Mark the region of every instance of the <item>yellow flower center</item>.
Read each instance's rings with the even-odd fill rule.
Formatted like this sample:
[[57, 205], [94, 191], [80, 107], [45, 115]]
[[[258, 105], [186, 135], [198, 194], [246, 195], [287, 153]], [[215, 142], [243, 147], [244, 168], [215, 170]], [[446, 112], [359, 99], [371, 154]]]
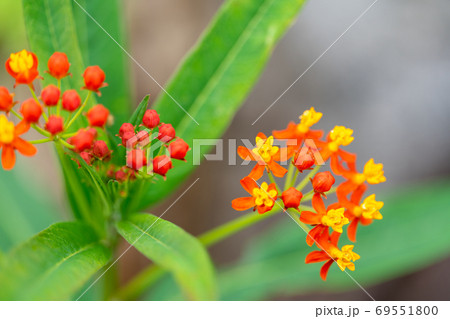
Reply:
[[275, 190], [268, 190], [268, 184], [265, 182], [263, 182], [260, 188], [254, 188], [253, 191], [253, 196], [255, 199], [255, 204], [258, 206], [264, 205], [267, 206], [273, 206], [274, 202], [274, 200], [273, 200], [277, 195], [277, 191]]
[[354, 247], [354, 245], [344, 245], [341, 250], [336, 259], [335, 259], [338, 265], [343, 272], [346, 268], [347, 268], [351, 270], [351, 271], [355, 270], [355, 266], [353, 262], [361, 258], [360, 257], [360, 256], [352, 251]]
[[25, 50], [23, 50], [17, 53], [12, 53], [10, 56], [11, 61], [10, 59], [9, 65], [13, 72], [18, 73], [25, 73], [29, 71], [33, 66], [34, 62], [33, 57], [30, 53]]
[[271, 158], [279, 151], [279, 148], [273, 146], [274, 139], [273, 136], [269, 136], [266, 140], [263, 139], [259, 137], [256, 137], [256, 147], [251, 151], [257, 155], [261, 157], [266, 163], [270, 162]]
[[386, 181], [384, 174], [383, 168], [383, 164], [375, 164], [373, 159], [371, 159], [365, 164], [363, 173], [365, 177], [365, 178], [369, 184], [376, 184], [381, 183]]
[[0, 143], [7, 144], [11, 143], [13, 141], [14, 137], [14, 132], [15, 128], [14, 123], [8, 121], [5, 115], [0, 115]]
[[350, 223], [349, 222], [348, 217], [347, 219], [344, 215], [345, 208], [339, 208], [337, 209], [330, 209], [325, 216], [322, 217], [321, 221], [323, 225], [331, 227], [334, 231], [341, 233], [343, 232], [343, 231], [342, 227], [346, 224]]
[[299, 117], [300, 121], [301, 122], [297, 125], [297, 129], [299, 133], [304, 133], [308, 132], [310, 127], [317, 123], [321, 118], [323, 114], [315, 111], [314, 107], [312, 107], [308, 110], [304, 111], [304, 113]]
[[379, 210], [383, 207], [384, 203], [381, 201], [376, 201], [375, 194], [372, 194], [366, 198], [360, 206], [360, 210], [359, 211], [362, 216], [367, 219], [382, 219], [383, 217]]
[[339, 146], [346, 146], [350, 144], [354, 139], [355, 138], [351, 135], [353, 134], [353, 130], [349, 128], [347, 128], [343, 126], [335, 126], [333, 130], [331, 131], [329, 135], [330, 141], [328, 144], [329, 149], [334, 152], [338, 151]]

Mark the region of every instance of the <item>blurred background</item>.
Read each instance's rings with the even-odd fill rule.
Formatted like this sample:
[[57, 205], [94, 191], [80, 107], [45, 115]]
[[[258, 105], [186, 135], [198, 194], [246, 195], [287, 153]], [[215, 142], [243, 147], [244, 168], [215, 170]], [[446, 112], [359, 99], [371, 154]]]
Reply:
[[[418, 184], [437, 178], [448, 177], [450, 172], [449, 158], [450, 154], [450, 44], [448, 33], [450, 26], [450, 2], [443, 0], [426, 1], [416, 0], [379, 1], [263, 116], [253, 126], [252, 124], [282, 93], [297, 78], [336, 40], [373, 1], [369, 0], [315, 0], [307, 3], [294, 26], [280, 42], [260, 80], [225, 134], [224, 139], [253, 139], [259, 131], [269, 134], [274, 129], [281, 129], [290, 121], [297, 121], [299, 115], [311, 106], [324, 113], [319, 127], [326, 131], [337, 125], [344, 125], [354, 129], [355, 140], [347, 150], [358, 153], [360, 165], [371, 157], [384, 164], [388, 182], [374, 188], [377, 193], [387, 193], [403, 185]], [[129, 46], [133, 56], [161, 84], [165, 84], [182, 58], [193, 45], [223, 1], [213, 0], [129, 0], [124, 2], [130, 41]], [[163, 216], [195, 235], [241, 215], [231, 209], [231, 199], [244, 195], [238, 180], [249, 173], [249, 167], [230, 166], [225, 162], [203, 162], [191, 178], [191, 182], [200, 177], [195, 187]], [[450, 300], [449, 258], [446, 258], [417, 272], [366, 289], [376, 300]], [[45, 185], [45, 192], [50, 192], [58, 209], [65, 218], [69, 217], [62, 181], [55, 156], [49, 146], [40, 146], [39, 155], [30, 159], [18, 158], [21, 168], [8, 175], [1, 173], [0, 178], [23, 178], [36, 179]], [[19, 0], [3, 0], [0, 5], [0, 59], [5, 61], [10, 53], [27, 47]], [[255, 226], [214, 247], [211, 251], [216, 265], [226, 265], [241, 257], [244, 244], [257, 234], [262, 234], [276, 221], [272, 219]], [[290, 300], [345, 300], [349, 299], [368, 300], [367, 295], [355, 285], [354, 289], [341, 293], [314, 293], [298, 295], [274, 295], [271, 299]], [[136, 65], [132, 64], [136, 102], [150, 92], [153, 99], [160, 93], [159, 87]], [[123, 282], [149, 262], [137, 252], [130, 249], [127, 258], [121, 261]], [[14, 85], [4, 69], [0, 67], [0, 84], [8, 86]], [[154, 209], [152, 213], [159, 215], [183, 190]], [[31, 228], [45, 228], [52, 217], [47, 220], [31, 221]], [[11, 216], [8, 225], [24, 222]], [[0, 193], [0, 202], [9, 200], [4, 193]], [[449, 219], [440, 222], [450, 223], [450, 207], [446, 207]], [[289, 218], [281, 214], [276, 219]], [[32, 191], [29, 196], [40, 196]]]

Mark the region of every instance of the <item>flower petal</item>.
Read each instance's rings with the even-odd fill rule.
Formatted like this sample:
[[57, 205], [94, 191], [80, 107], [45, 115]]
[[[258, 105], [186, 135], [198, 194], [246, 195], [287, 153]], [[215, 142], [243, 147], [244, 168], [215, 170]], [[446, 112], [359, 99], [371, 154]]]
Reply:
[[2, 157], [2, 165], [5, 170], [10, 170], [14, 167], [15, 161], [15, 155], [14, 148], [10, 145], [5, 145], [3, 146]]
[[238, 155], [244, 160], [250, 160], [257, 161], [257, 160], [254, 153], [249, 149], [243, 146], [239, 146], [237, 150]]
[[251, 195], [253, 195], [253, 189], [255, 188], [259, 188], [257, 184], [253, 178], [247, 176], [247, 177], [242, 178], [240, 182], [243, 188]]
[[316, 211], [317, 213], [322, 215], [326, 214], [325, 204], [324, 203], [320, 193], [315, 193], [313, 196], [312, 201], [312, 205]]
[[263, 175], [264, 173], [265, 165], [261, 165], [260, 163], [257, 163], [248, 176], [249, 177], [255, 180], [256, 180], [260, 179]]
[[359, 219], [360, 218], [354, 218], [350, 224], [349, 225], [347, 229], [347, 235], [350, 241], [355, 242], [356, 242], [356, 235]]
[[254, 198], [252, 197], [243, 197], [235, 199], [232, 202], [232, 206], [235, 210], [242, 211], [249, 209], [255, 206]]
[[320, 271], [320, 275], [322, 279], [322, 280], [326, 281], [327, 275], [329, 270], [331, 266], [334, 261], [331, 259], [322, 266]]
[[326, 252], [322, 250], [318, 251], [313, 251], [309, 253], [306, 257], [305, 262], [306, 264], [313, 263], [321, 262], [327, 260], [331, 259], [330, 258]]
[[268, 166], [273, 175], [277, 177], [285, 177], [283, 176], [287, 173], [287, 169], [283, 167], [274, 161], [273, 160], [268, 163]]
[[18, 137], [16, 137], [13, 143], [14, 148], [16, 148], [22, 155], [27, 156], [32, 156], [36, 154], [37, 150], [35, 146], [28, 142]]

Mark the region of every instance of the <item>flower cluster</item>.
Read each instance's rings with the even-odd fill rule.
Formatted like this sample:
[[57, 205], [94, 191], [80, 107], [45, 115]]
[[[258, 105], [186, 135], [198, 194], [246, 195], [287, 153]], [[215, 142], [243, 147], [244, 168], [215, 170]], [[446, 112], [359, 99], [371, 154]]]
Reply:
[[[70, 64], [66, 53], [55, 52], [48, 60], [46, 72], [55, 82], [44, 87], [37, 95], [33, 82], [43, 80], [38, 70], [38, 59], [35, 54], [26, 50], [11, 54], [6, 63], [6, 69], [16, 82], [14, 86], [25, 85], [29, 87], [32, 97], [20, 103], [15, 100], [15, 95], [5, 87], [0, 87], [0, 112], [5, 113], [0, 115], [0, 148], [2, 152], [2, 165], [5, 170], [11, 170], [15, 164], [15, 150], [26, 156], [34, 156], [37, 150], [34, 144], [53, 142], [59, 144], [72, 154], [75, 160], [80, 164], [80, 160], [84, 160], [87, 164], [94, 167], [104, 175], [106, 181], [113, 179], [121, 183], [141, 177], [148, 178], [148, 161], [151, 156], [151, 150], [155, 139], [160, 141], [157, 149], [159, 154], [153, 158], [151, 172], [164, 176], [172, 167], [172, 159], [183, 160], [190, 148], [188, 144], [176, 136], [175, 131], [171, 124], [160, 123], [160, 115], [154, 110], [146, 110], [141, 122], [136, 125], [129, 123], [122, 124], [118, 135], [127, 151], [123, 159], [124, 165], [118, 165], [122, 159], [110, 161], [113, 155], [105, 129], [113, 120], [108, 108], [100, 104], [94, 105], [87, 110], [92, 93], [101, 94], [100, 89], [106, 86], [104, 71], [98, 66], [88, 66], [82, 75], [84, 83], [82, 91], [72, 88], [62, 91], [62, 82], [69, 74]], [[42, 135], [43, 139], [31, 141], [25, 140], [20, 136], [27, 132], [32, 128]], [[12, 116], [16, 116], [18, 124], [13, 123]], [[86, 122], [88, 126], [80, 128], [81, 124]], [[13, 108], [20, 104], [18, 111]], [[154, 130], [157, 137], [152, 138]], [[107, 161], [116, 163], [106, 165]], [[82, 92], [87, 92], [82, 96]]]
[[[255, 147], [251, 149], [242, 146], [238, 146], [238, 154], [242, 159], [257, 162], [249, 175], [241, 179], [241, 185], [251, 196], [238, 198], [232, 201], [232, 207], [239, 211], [250, 209], [256, 210], [261, 214], [283, 210], [291, 215], [295, 214], [299, 215], [299, 224], [307, 231], [306, 242], [309, 246], [316, 245], [319, 250], [309, 253], [306, 258], [306, 263], [325, 262], [320, 271], [321, 278], [325, 281], [330, 266], [335, 262], [343, 272], [347, 268], [353, 271], [355, 267], [354, 262], [361, 257], [353, 251], [354, 245], [345, 245], [340, 248], [338, 244], [340, 236], [346, 226], [348, 238], [355, 243], [358, 224], [369, 225], [376, 219], [383, 219], [380, 211], [384, 202], [377, 201], [374, 193], [362, 199], [370, 184], [378, 184], [386, 181], [382, 164], [376, 164], [372, 158], [366, 163], [362, 172], [357, 171], [356, 155], [342, 149], [354, 140], [353, 130], [342, 126], [336, 126], [323, 138], [323, 131], [310, 129], [322, 118], [322, 114], [312, 107], [301, 115], [299, 123], [290, 122], [285, 130], [273, 131], [273, 136], [268, 137], [262, 133], [257, 134]], [[327, 195], [336, 192], [337, 201], [326, 206]], [[284, 189], [280, 188], [274, 178], [285, 178]], [[318, 172], [321, 167], [329, 162], [331, 171]], [[263, 177], [265, 171], [271, 184], [257, 182]], [[313, 189], [306, 193], [302, 192], [309, 182]], [[306, 172], [310, 172], [301, 181], [297, 182], [298, 176]], [[279, 164], [290, 161], [289, 170]], [[336, 182], [336, 176], [343, 180], [338, 186], [334, 186]], [[302, 205], [309, 199], [312, 203], [312, 207]], [[278, 139], [284, 147], [273, 146]]]

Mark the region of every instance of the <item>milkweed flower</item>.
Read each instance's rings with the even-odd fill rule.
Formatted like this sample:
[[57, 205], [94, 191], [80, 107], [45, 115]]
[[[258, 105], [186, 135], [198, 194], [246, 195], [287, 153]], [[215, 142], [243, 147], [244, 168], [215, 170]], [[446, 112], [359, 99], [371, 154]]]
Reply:
[[357, 228], [359, 224], [365, 225], [369, 225], [375, 220], [381, 220], [383, 217], [380, 211], [384, 204], [382, 201], [377, 201], [375, 193], [367, 197], [360, 204], [363, 193], [361, 192], [358, 193], [354, 192], [351, 201], [344, 204], [346, 208], [346, 215], [351, 221], [351, 222], [347, 229], [347, 234], [349, 239], [354, 242], [356, 241]]
[[300, 123], [296, 124], [293, 122], [289, 123], [286, 129], [282, 130], [274, 131], [273, 134], [274, 137], [281, 140], [297, 140], [296, 145], [291, 146], [287, 146], [295, 149], [295, 150], [299, 148], [302, 144], [305, 139], [311, 139], [316, 140], [320, 138], [323, 134], [323, 132], [318, 130], [311, 130], [312, 126], [319, 122], [323, 115], [322, 113], [315, 111], [314, 107], [312, 107], [308, 110], [304, 111], [302, 115], [299, 117]]
[[52, 54], [52, 55], [49, 59], [47, 64], [48, 68], [48, 73], [52, 76], [57, 79], [61, 79], [69, 75], [68, 70], [69, 72], [70, 64], [66, 54], [61, 52], [56, 52]]
[[[279, 147], [273, 146], [274, 139], [272, 135], [268, 137], [263, 133], [259, 133], [256, 138], [256, 146], [251, 150], [243, 146], [239, 146], [237, 150], [238, 154], [241, 158], [245, 160], [250, 159], [257, 162], [257, 163], [248, 176], [253, 179], [256, 180], [260, 179], [264, 173], [265, 168], [269, 172], [273, 173], [274, 176], [279, 177], [283, 177], [287, 172], [287, 170], [275, 161], [280, 161], [281, 157], [281, 152]], [[288, 154], [287, 149], [285, 154]], [[288, 159], [290, 156], [288, 155]]]
[[342, 233], [344, 225], [349, 224], [349, 219], [344, 216], [345, 208], [341, 207], [339, 203], [332, 204], [326, 208], [320, 193], [313, 194], [312, 203], [313, 207], [316, 212], [306, 211], [301, 211], [300, 221], [307, 224], [316, 226], [307, 234], [306, 241], [309, 246], [310, 246], [326, 231], [330, 228], [335, 232]]
[[109, 110], [107, 108], [100, 104], [98, 104], [90, 109], [87, 113], [86, 116], [89, 122], [89, 125], [93, 127], [103, 127], [107, 124], [108, 118], [110, 114]]
[[83, 89], [89, 90], [101, 95], [99, 89], [107, 86], [108, 84], [104, 82], [105, 80], [105, 74], [103, 70], [98, 66], [90, 66], [85, 69], [85, 71], [83, 75], [85, 85]]
[[165, 155], [160, 155], [162, 156], [156, 156], [153, 160], [153, 171], [154, 173], [162, 176], [165, 178], [168, 171], [173, 168], [173, 166], [172, 162], [169, 157]]
[[43, 101], [44, 105], [48, 107], [55, 106], [58, 104], [60, 97], [61, 93], [59, 89], [59, 88], [54, 85], [49, 85], [43, 89], [41, 93], [41, 100]]
[[5, 115], [1, 114], [0, 117], [0, 148], [2, 152], [1, 161], [2, 161], [2, 165], [5, 170], [10, 170], [14, 167], [15, 163], [15, 150], [19, 151], [22, 155], [27, 156], [32, 156], [36, 154], [37, 150], [32, 144], [19, 137], [25, 133], [29, 130], [29, 125], [27, 122], [23, 121], [16, 125], [12, 122], [8, 121]]
[[272, 209], [274, 205], [278, 194], [275, 183], [268, 185], [265, 181], [259, 187], [255, 180], [248, 176], [243, 178], [240, 182], [242, 186], [251, 196], [249, 197], [243, 197], [232, 200], [232, 207], [236, 210], [241, 211], [253, 208], [253, 210], [258, 210], [258, 214], [263, 214]]
[[15, 104], [13, 101], [14, 95], [15, 94], [10, 93], [7, 88], [3, 87], [0, 87], [0, 111], [3, 111], [7, 113], [12, 109]]
[[[234, 199], [231, 206], [235, 209], [241, 211], [251, 208], [264, 212], [272, 210], [276, 199], [275, 194], [281, 193], [281, 201], [277, 202], [279, 207], [290, 215], [299, 214], [297, 223], [307, 232], [306, 242], [309, 247], [315, 245], [321, 250], [312, 252], [306, 258], [306, 263], [325, 262], [321, 269], [320, 276], [325, 280], [330, 267], [335, 261], [342, 270], [355, 270], [354, 262], [361, 257], [353, 251], [354, 245], [345, 245], [339, 249], [338, 242], [341, 234], [346, 230], [348, 237], [354, 242], [356, 238], [356, 229], [359, 224], [368, 225], [375, 219], [383, 219], [380, 210], [383, 206], [383, 202], [376, 201], [374, 193], [362, 200], [369, 184], [379, 184], [386, 180], [382, 164], [376, 164], [372, 159], [367, 162], [361, 174], [356, 169], [356, 154], [345, 151], [344, 147], [349, 145], [354, 141], [353, 130], [344, 126], [336, 126], [322, 139], [323, 131], [310, 129], [324, 116], [311, 107], [300, 116], [300, 123], [290, 122], [286, 129], [273, 132], [273, 136], [267, 137], [260, 132], [257, 137], [255, 149], [249, 149], [239, 145], [237, 152], [245, 160], [257, 161], [257, 165], [253, 168], [248, 176], [241, 180], [241, 184], [251, 196]], [[289, 164], [289, 170], [281, 166], [280, 148], [274, 146], [275, 142], [274, 138], [285, 141], [287, 158], [293, 157]], [[271, 174], [267, 175], [273, 184], [262, 183], [259, 188], [256, 180], [262, 177], [265, 171], [280, 178], [285, 177], [284, 188], [279, 186]], [[337, 192], [337, 201], [326, 206], [324, 200], [328, 200], [327, 194]], [[331, 171], [318, 172], [321, 166], [327, 162], [331, 165]], [[300, 203], [312, 200], [312, 208], [308, 209]], [[310, 170], [312, 170], [298, 182], [298, 177]], [[308, 192], [301, 192], [309, 185], [313, 188]], [[267, 197], [270, 201], [266, 205], [260, 206]], [[269, 187], [273, 190], [273, 194], [267, 195]], [[265, 194], [266, 198], [260, 199], [261, 194]]]
[[20, 110], [22, 114], [25, 121], [29, 123], [37, 123], [39, 120], [43, 112], [42, 107], [41, 105], [36, 102], [33, 98], [30, 98], [22, 103]]
[[332, 264], [335, 262], [343, 272], [347, 268], [354, 272], [355, 268], [354, 262], [361, 258], [357, 253], [353, 252], [354, 245], [344, 245], [340, 250], [337, 246], [340, 234], [335, 232], [330, 235], [326, 232], [324, 232], [318, 241], [318, 245], [321, 250], [312, 252], [307, 255], [305, 261], [306, 264], [312, 263], [325, 262], [320, 271], [321, 278], [325, 281], [329, 270]]
[[20, 84], [26, 84], [32, 86], [33, 81], [39, 77], [38, 66], [38, 61], [37, 56], [33, 53], [26, 50], [21, 51], [16, 53], [12, 53], [9, 58], [6, 62], [6, 69], [9, 74], [16, 80], [14, 87]]

